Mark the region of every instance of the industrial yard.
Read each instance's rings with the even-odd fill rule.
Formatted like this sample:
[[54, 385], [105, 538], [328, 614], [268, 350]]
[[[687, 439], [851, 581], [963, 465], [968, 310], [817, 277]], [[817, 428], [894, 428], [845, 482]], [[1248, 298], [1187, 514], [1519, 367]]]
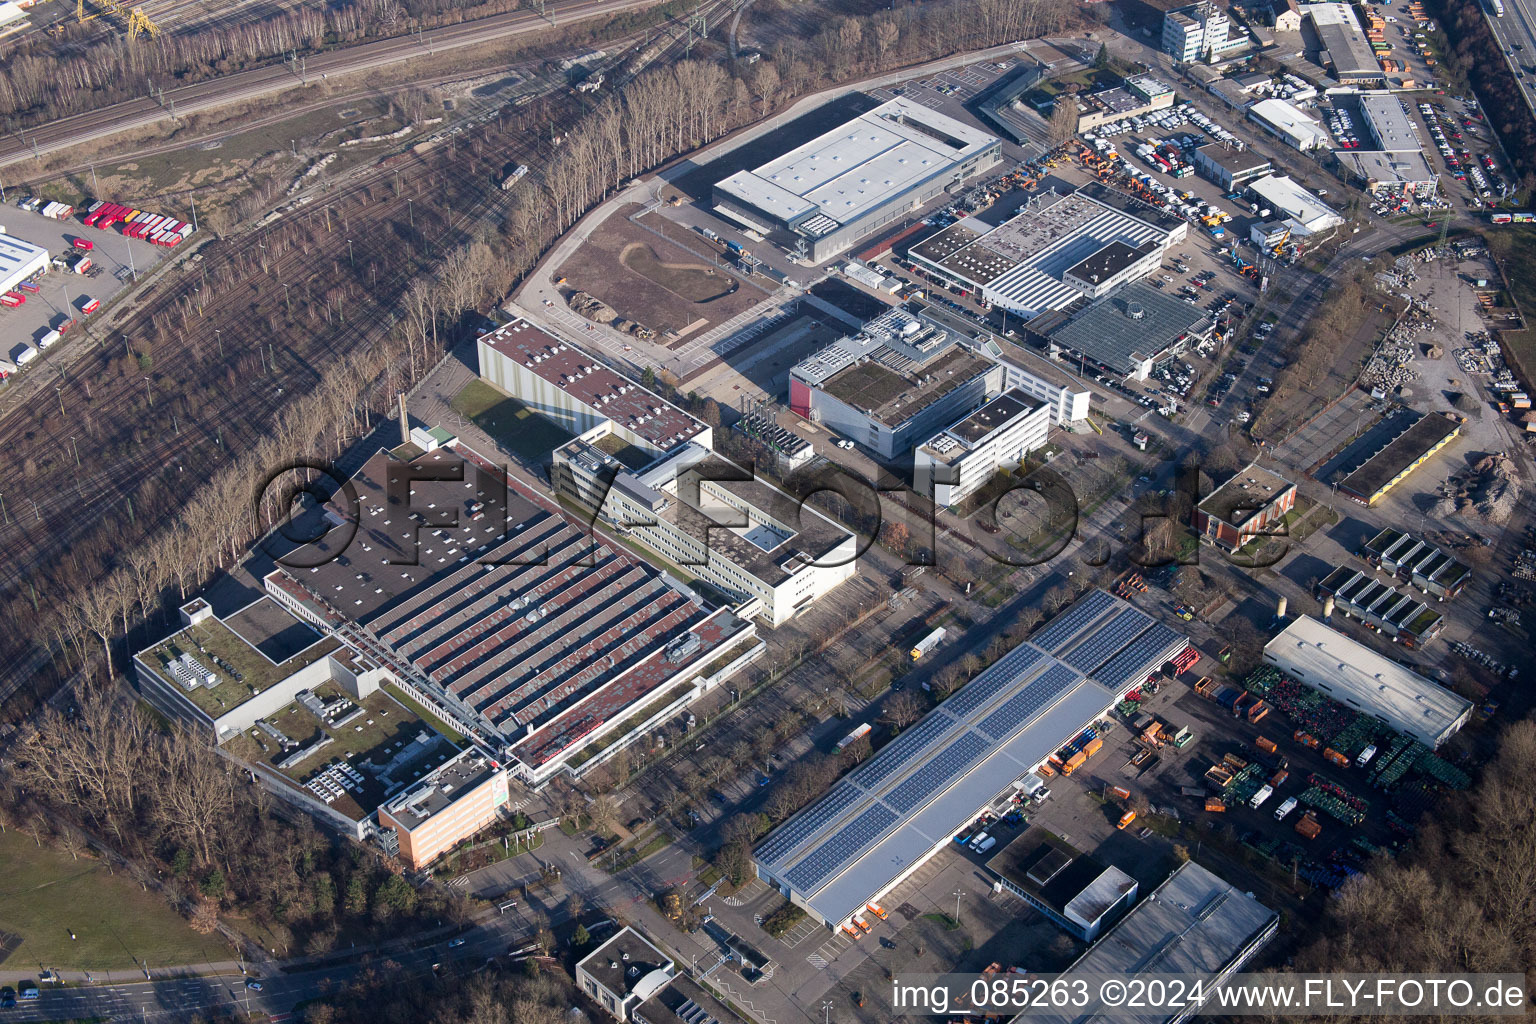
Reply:
[[[1535, 422], [1526, 335], [1532, 167], [1460, 42], [1468, 13], [1410, 3], [966, 8], [932, 3], [654, 7], [631, 0], [565, 0], [549, 9], [410, 11], [406, 27], [316, 13], [316, 44], [191, 75], [171, 92], [202, 105], [222, 79], [251, 99], [248, 128], [161, 107], [177, 130], [110, 142], [96, 118], [162, 119], [111, 87], [42, 122], [63, 94], [39, 86], [15, 133], [0, 220], [0, 433], [11, 438], [0, 500], [7, 607], [38, 626], [2, 642], [4, 820], [36, 842], [120, 868], [234, 952], [233, 965], [141, 965], [145, 988], [39, 964], [67, 987], [21, 987], [21, 1019], [90, 1019], [142, 1006], [174, 976], [177, 1015], [228, 1007], [330, 1023], [392, 1019], [448, 1020], [476, 1005], [653, 1024], [879, 1024], [908, 1016], [890, 982], [914, 973], [1037, 977], [1367, 969], [1502, 971], [1521, 966], [1427, 908], [1491, 884], [1453, 854], [1496, 833], [1522, 852], [1531, 842], [1492, 781], [1530, 745], [1525, 671], [1536, 599]], [[19, 9], [5, 53], [156, 45], [308, 16], [241, 6], [215, 17], [167, 2], [134, 9]], [[1444, 935], [1458, 962], [1370, 916], [1388, 911]], [[1528, 927], [1486, 899], [1490, 926], [1525, 948]], [[154, 784], [125, 789], [123, 766], [142, 763]]]

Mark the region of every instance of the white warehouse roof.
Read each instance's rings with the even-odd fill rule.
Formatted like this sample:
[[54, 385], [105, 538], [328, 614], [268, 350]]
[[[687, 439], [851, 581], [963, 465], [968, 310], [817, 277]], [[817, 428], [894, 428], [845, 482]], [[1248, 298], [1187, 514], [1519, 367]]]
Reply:
[[1309, 616], [1299, 616], [1265, 647], [1264, 658], [1290, 677], [1364, 713], [1377, 718], [1398, 731], [1436, 749], [1466, 723], [1473, 703]]
[[1417, 152], [1422, 148], [1416, 131], [1399, 98], [1392, 94], [1373, 94], [1364, 96], [1361, 100], [1362, 112], [1369, 127], [1381, 150], [1392, 152]]
[[25, 9], [21, 5], [10, 0], [0, 1], [0, 26], [4, 26], [26, 17]]
[[1286, 100], [1271, 97], [1258, 101], [1248, 108], [1250, 116], [1264, 122], [1278, 132], [1292, 139], [1297, 147], [1304, 150], [1318, 148], [1328, 144], [1328, 135], [1317, 121]]
[[999, 141], [993, 136], [899, 96], [755, 169], [735, 173], [716, 184], [720, 190], [746, 204], [787, 222], [817, 212], [843, 224], [853, 222], [882, 204], [951, 167], [957, 167]]
[[1343, 225], [1344, 219], [1314, 194], [1286, 176], [1269, 175], [1249, 183], [1249, 188], [1280, 216], [1287, 218], [1293, 222], [1293, 229], [1299, 234], [1316, 234]]
[[18, 284], [48, 267], [50, 257], [47, 249], [23, 241], [11, 235], [0, 232], [0, 292], [13, 290]]

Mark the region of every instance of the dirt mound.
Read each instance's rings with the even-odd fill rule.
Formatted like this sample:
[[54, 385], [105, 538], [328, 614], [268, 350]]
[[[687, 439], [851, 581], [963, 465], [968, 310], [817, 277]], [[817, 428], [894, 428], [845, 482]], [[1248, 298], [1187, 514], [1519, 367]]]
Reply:
[[573, 311], [587, 319], [610, 326], [623, 333], [641, 340], [654, 340], [655, 331], [635, 321], [621, 318], [613, 308], [585, 291], [575, 291], [568, 299], [568, 305]]
[[617, 314], [610, 306], [586, 292], [582, 291], [576, 291], [570, 295], [567, 301], [569, 306], [573, 311], [587, 319], [603, 324], [610, 324], [616, 319]]

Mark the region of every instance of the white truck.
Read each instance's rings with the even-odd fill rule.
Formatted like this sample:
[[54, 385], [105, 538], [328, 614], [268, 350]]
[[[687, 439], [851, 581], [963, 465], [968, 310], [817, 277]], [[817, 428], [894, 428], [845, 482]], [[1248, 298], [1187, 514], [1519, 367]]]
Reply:
[[930, 652], [942, 642], [946, 635], [946, 628], [938, 627], [919, 640], [910, 651], [911, 658], [915, 661], [920, 660], [922, 656]]
[[1275, 812], [1275, 818], [1277, 821], [1282, 820], [1293, 810], [1298, 806], [1298, 800], [1294, 797], [1290, 797], [1285, 799]]
[[1249, 802], [1251, 808], [1257, 809], [1273, 795], [1274, 791], [1272, 786], [1265, 784], [1258, 789]]
[[1377, 745], [1371, 744], [1364, 748], [1357, 757], [1355, 762], [1358, 767], [1365, 767], [1373, 759], [1377, 752]]

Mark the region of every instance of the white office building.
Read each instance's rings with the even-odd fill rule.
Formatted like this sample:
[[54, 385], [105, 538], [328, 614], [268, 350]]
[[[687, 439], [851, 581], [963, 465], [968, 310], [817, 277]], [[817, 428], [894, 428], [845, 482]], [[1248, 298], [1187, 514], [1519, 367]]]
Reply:
[[1294, 237], [1306, 237], [1329, 232], [1344, 224], [1344, 218], [1315, 195], [1287, 176], [1269, 175], [1250, 183], [1249, 188], [1265, 206], [1271, 209], [1274, 216], [1283, 220]]
[[1163, 24], [1162, 49], [1177, 61], [1183, 63], [1218, 60], [1244, 47], [1248, 40], [1240, 33], [1232, 34], [1230, 21], [1225, 13], [1213, 3], [1203, 2], [1181, 7], [1167, 12]]
[[1051, 406], [1019, 390], [1009, 390], [944, 430], [914, 451], [914, 487], [917, 492], [946, 507], [956, 505], [984, 485], [999, 470], [1012, 470], [1030, 453], [1045, 447], [1051, 419]]
[[598, 427], [555, 451], [552, 479], [557, 492], [597, 511], [603, 522], [741, 603], [737, 609], [745, 618], [759, 617], [774, 628], [788, 621], [856, 573], [857, 540], [853, 534], [816, 510], [694, 442], [644, 467], [630, 468], [600, 447], [606, 428]]

